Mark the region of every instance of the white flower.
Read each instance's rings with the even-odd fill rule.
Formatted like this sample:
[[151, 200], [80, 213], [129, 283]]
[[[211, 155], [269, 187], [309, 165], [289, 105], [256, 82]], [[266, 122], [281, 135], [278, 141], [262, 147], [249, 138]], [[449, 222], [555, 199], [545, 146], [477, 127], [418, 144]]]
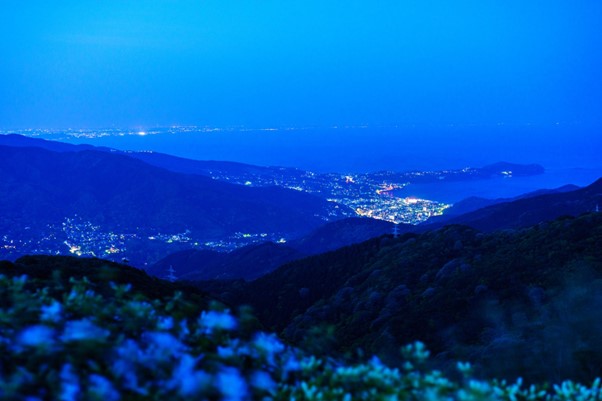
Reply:
[[194, 358], [189, 355], [183, 355], [173, 373], [173, 377], [168, 384], [168, 386], [177, 388], [180, 394], [184, 396], [190, 396], [200, 392], [203, 388], [208, 387], [211, 383], [212, 379], [210, 375], [202, 371], [194, 369], [199, 358]]
[[143, 338], [149, 345], [146, 357], [158, 360], [166, 360], [172, 357], [177, 357], [183, 353], [186, 349], [186, 346], [171, 334], [164, 332], [150, 332], [143, 334]]
[[147, 391], [139, 385], [138, 378], [136, 372], [136, 363], [143, 363], [144, 354], [135, 341], [128, 339], [116, 349], [115, 359], [112, 366], [112, 370], [115, 375], [121, 378], [125, 387], [140, 394], [146, 395]]
[[456, 366], [458, 370], [459, 371], [463, 374], [469, 374], [472, 369], [472, 367], [470, 363], [468, 362], [464, 362], [458, 361]]
[[79, 379], [74, 372], [72, 367], [69, 363], [63, 366], [60, 374], [61, 384], [61, 393], [59, 397], [60, 401], [77, 401], [79, 398], [80, 388]]
[[272, 378], [267, 372], [262, 371], [258, 371], [253, 373], [251, 380], [252, 385], [256, 388], [270, 392], [274, 391], [276, 388], [276, 384]]
[[264, 354], [269, 364], [275, 364], [275, 357], [278, 353], [282, 352], [285, 348], [283, 344], [279, 341], [275, 335], [268, 334], [261, 332], [256, 335], [254, 340], [254, 344], [256, 348], [260, 353]]
[[205, 330], [205, 332], [210, 333], [215, 330], [233, 330], [237, 327], [237, 323], [234, 317], [232, 317], [229, 313], [225, 312], [211, 311], [203, 311], [199, 319], [199, 326]]
[[40, 319], [43, 321], [52, 322], [57, 322], [61, 319], [62, 305], [54, 299], [50, 305], [45, 305], [41, 307], [41, 315]]
[[218, 346], [217, 349], [217, 353], [221, 358], [226, 359], [234, 357], [236, 354], [234, 350], [234, 349], [229, 346], [226, 347], [222, 346]]
[[54, 342], [54, 338], [55, 330], [47, 326], [43, 325], [35, 325], [27, 328], [21, 332], [18, 338], [18, 342], [20, 345], [33, 347], [40, 346], [49, 345]]
[[301, 365], [299, 361], [295, 355], [289, 352], [285, 354], [285, 358], [283, 362], [282, 363], [282, 367], [285, 373], [291, 372], [298, 371], [301, 369]]
[[173, 318], [169, 316], [167, 317], [160, 317], [158, 321], [157, 326], [159, 330], [166, 330], [166, 331], [171, 329], [174, 327]]
[[100, 341], [104, 340], [109, 335], [109, 331], [101, 328], [97, 326], [88, 319], [84, 319], [76, 321], [71, 321], [67, 322], [61, 339], [66, 342], [91, 340]]
[[106, 378], [96, 374], [94, 374], [89, 377], [89, 384], [90, 386], [89, 391], [100, 399], [104, 401], [118, 401], [121, 397], [119, 393], [113, 386], [111, 382]]
[[189, 326], [188, 328], [188, 323], [187, 319], [184, 319], [180, 321], [179, 330], [179, 337], [183, 338], [187, 337], [190, 333]]
[[217, 376], [217, 384], [223, 396], [222, 401], [239, 401], [248, 399], [248, 394], [247, 385], [237, 368], [228, 367], [221, 370]]
[[268, 334], [261, 332], [255, 336], [254, 343], [256, 347], [267, 352], [272, 353], [277, 353], [283, 351], [285, 347], [274, 334]]
[[121, 344], [116, 350], [118, 360], [137, 362], [141, 360], [142, 356], [142, 352], [139, 347], [136, 341], [129, 339]]
[[14, 284], [16, 288], [20, 288], [27, 282], [28, 278], [29, 277], [25, 274], [22, 275], [18, 277], [16, 276], [12, 278], [13, 284]]
[[127, 389], [143, 395], [147, 395], [147, 390], [140, 386], [138, 378], [136, 372], [136, 367], [127, 361], [121, 359], [117, 359], [114, 363], [112, 367], [112, 371], [115, 376], [119, 377], [125, 389]]
[[370, 366], [371, 364], [373, 368], [384, 368], [385, 366], [380, 359], [376, 356], [372, 356], [372, 357], [369, 362]]

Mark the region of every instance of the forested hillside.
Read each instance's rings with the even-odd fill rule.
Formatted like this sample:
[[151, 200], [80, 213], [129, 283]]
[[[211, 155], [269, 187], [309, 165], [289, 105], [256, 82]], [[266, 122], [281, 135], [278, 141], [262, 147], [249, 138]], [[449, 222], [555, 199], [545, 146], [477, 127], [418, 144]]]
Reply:
[[574, 218], [568, 217], [520, 230], [508, 230], [485, 234], [464, 226], [450, 226], [420, 235], [407, 234], [397, 239], [383, 237], [291, 263], [251, 283], [211, 283], [201, 286], [230, 304], [252, 304], [263, 324], [297, 345], [315, 337], [322, 339], [325, 352], [354, 357], [359, 348], [366, 354], [375, 354], [393, 364], [398, 363], [396, 350], [403, 344], [418, 340], [425, 341], [443, 367], [456, 358], [474, 361], [486, 375], [514, 378], [520, 376], [535, 380], [557, 380], [563, 377], [590, 379], [599, 374], [598, 367], [602, 361], [602, 324], [596, 315], [602, 304], [602, 214], [594, 213]]

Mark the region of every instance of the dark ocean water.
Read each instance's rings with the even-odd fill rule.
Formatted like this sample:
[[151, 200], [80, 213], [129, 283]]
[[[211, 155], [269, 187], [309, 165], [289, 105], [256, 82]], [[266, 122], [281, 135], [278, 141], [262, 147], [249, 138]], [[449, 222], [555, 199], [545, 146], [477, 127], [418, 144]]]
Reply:
[[602, 176], [602, 131], [596, 128], [569, 126], [499, 126], [398, 127], [390, 128], [317, 128], [260, 130], [234, 129], [214, 131], [169, 132], [148, 129], [149, 135], [110, 135], [98, 138], [77, 138], [52, 134], [46, 137], [73, 143], [85, 143], [127, 150], [151, 150], [198, 160], [226, 160], [261, 165], [297, 167], [314, 171], [349, 173], [385, 170], [403, 171], [414, 170], [435, 170], [482, 166], [500, 161], [519, 163], [539, 163], [547, 169], [546, 174], [534, 177], [518, 178], [457, 183], [444, 183], [408, 186], [404, 194], [454, 202], [471, 195], [492, 198], [514, 196], [541, 188], [555, 188], [566, 184], [587, 185]]
[[321, 171], [352, 172], [372, 171], [386, 169], [399, 170], [460, 168], [468, 165], [479, 166], [503, 160], [520, 163], [539, 163], [549, 168], [562, 167], [602, 167], [602, 130], [593, 128], [509, 126], [460, 127], [344, 128], [276, 129], [272, 130], [244, 130], [236, 129], [206, 132], [159, 133], [154, 135], [111, 135], [99, 138], [69, 138], [68, 142], [87, 143], [131, 150], [153, 150], [195, 159], [229, 160], [261, 165], [281, 165]]
[[493, 199], [502, 198], [511, 198], [540, 189], [553, 189], [569, 184], [584, 186], [593, 182], [602, 176], [602, 169], [590, 169], [574, 168], [558, 169], [548, 169], [545, 174], [527, 177], [499, 178], [459, 182], [438, 182], [430, 184], [413, 184], [395, 192], [397, 196], [408, 196], [436, 200], [449, 203], [453, 203], [471, 196]]

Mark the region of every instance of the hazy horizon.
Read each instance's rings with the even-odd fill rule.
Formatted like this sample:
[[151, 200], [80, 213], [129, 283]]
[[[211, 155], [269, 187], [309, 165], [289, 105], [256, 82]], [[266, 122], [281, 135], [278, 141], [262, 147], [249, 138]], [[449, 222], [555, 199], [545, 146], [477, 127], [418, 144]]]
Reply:
[[[500, 4], [463, 0], [452, 3], [442, 0], [419, 2], [385, 0], [381, 2], [308, 0], [304, 2], [209, 0], [205, 2], [153, 0], [143, 2], [75, 0], [52, 3], [36, 0], [25, 3], [9, 0], [0, 5], [0, 52], [4, 61], [0, 66], [0, 126], [7, 130], [34, 127], [45, 129], [72, 128], [131, 127], [134, 135], [93, 138], [67, 136], [64, 140], [129, 150], [151, 150], [194, 159], [236, 161], [250, 164], [293, 167], [324, 172], [355, 172], [448, 169], [487, 165], [500, 161], [541, 164], [563, 180], [581, 185], [602, 171], [599, 151], [602, 147], [602, 36], [600, 30], [602, 3], [549, 1], [543, 5], [515, 0]], [[171, 126], [233, 127], [228, 130], [149, 135], [135, 133]], [[293, 127], [274, 131], [258, 128]]]
[[[90, 130], [83, 133], [76, 131], [34, 131], [35, 136], [69, 143], [111, 147], [116, 149], [140, 151], [149, 150], [197, 160], [216, 160], [240, 162], [257, 165], [294, 167], [325, 172], [366, 172], [382, 170], [444, 169], [482, 166], [501, 161], [524, 164], [538, 163], [549, 169], [587, 168], [602, 169], [602, 163], [598, 153], [599, 130], [595, 128], [564, 126], [492, 126], [408, 127], [362, 127], [278, 129], [194, 129], [178, 130], [166, 129], [118, 131]], [[3, 133], [17, 132], [27, 134], [29, 132], [8, 130]]]

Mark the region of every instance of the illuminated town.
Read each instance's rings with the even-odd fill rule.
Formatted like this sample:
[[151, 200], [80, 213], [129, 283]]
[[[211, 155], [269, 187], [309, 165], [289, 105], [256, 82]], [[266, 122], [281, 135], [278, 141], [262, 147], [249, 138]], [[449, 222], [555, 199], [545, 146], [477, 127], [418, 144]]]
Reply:
[[[194, 165], [194, 172], [184, 172], [203, 175], [216, 180], [251, 187], [279, 187], [304, 192], [334, 203], [336, 208], [327, 209], [322, 217], [325, 223], [343, 217], [361, 217], [381, 220], [398, 224], [420, 224], [435, 216], [440, 215], [452, 205], [436, 200], [407, 195], [413, 193], [407, 189], [416, 184], [438, 184], [442, 182], [478, 180], [494, 177], [509, 178], [520, 175], [540, 174], [543, 168], [536, 165], [513, 165], [502, 163], [479, 168], [467, 167], [461, 169], [405, 172], [381, 171], [366, 173], [349, 172], [327, 173], [310, 171], [288, 167], [266, 167], [215, 161], [211, 162], [188, 160], [186, 165]], [[140, 266], [155, 262], [171, 253], [191, 248], [229, 251], [250, 244], [269, 241], [281, 244], [298, 239], [291, 234], [272, 232], [228, 232], [209, 238], [198, 235], [185, 227], [169, 233], [152, 227], [136, 227], [124, 229], [105, 226], [101, 223], [72, 214], [49, 224], [45, 223], [35, 227], [16, 227], [6, 224], [0, 238], [0, 258], [14, 259], [25, 254], [56, 254], [99, 257]], [[111, 136], [137, 136], [224, 131], [244, 131], [245, 128], [175, 127], [138, 130], [109, 129], [105, 130], [25, 130], [14, 132], [29, 137], [72, 143], [77, 139], [90, 139]], [[106, 148], [97, 148], [101, 151], [117, 152], [143, 161], [152, 165], [157, 158], [166, 162], [157, 166], [168, 169], [175, 163], [175, 172], [182, 172], [177, 167], [178, 158], [149, 151], [122, 151]], [[268, 127], [265, 131], [276, 130]]]
[[[434, 200], [399, 195], [404, 188], [415, 183], [460, 179], [471, 179], [479, 174], [478, 169], [466, 168], [461, 170], [396, 172], [383, 171], [372, 173], [321, 173], [286, 167], [270, 167], [229, 169], [227, 163], [220, 165], [218, 161], [202, 173], [216, 180], [253, 187], [264, 187], [275, 186], [305, 192], [345, 207], [343, 215], [350, 217], [358, 216], [396, 223], [421, 224], [433, 216], [441, 215], [451, 205]], [[125, 232], [104, 227], [100, 224], [75, 216], [65, 216], [62, 221], [18, 234], [9, 232], [0, 237], [0, 257], [12, 257], [33, 253], [60, 254], [99, 257], [117, 261], [127, 260], [134, 264], [143, 265], [176, 251], [192, 248], [226, 251], [254, 243], [268, 241], [283, 243], [294, 239], [280, 233], [248, 233], [234, 232], [219, 238], [198, 238], [188, 230], [181, 232], [161, 232], [151, 227], [143, 227]], [[72, 130], [64, 131], [30, 130], [18, 132], [27, 136], [58, 140], [72, 138], [97, 138], [105, 136], [152, 135], [159, 133], [210, 132], [221, 129], [197, 127], [173, 127], [161, 129], [140, 131], [115, 129], [100, 131]]]
[[[218, 239], [196, 238], [190, 231], [167, 233], [146, 227], [126, 232], [111, 230], [77, 216], [69, 216], [59, 223], [14, 234], [9, 232], [0, 237], [0, 258], [13, 258], [28, 254], [57, 254], [96, 257], [143, 266], [156, 261], [168, 254], [191, 248], [229, 251], [250, 244], [268, 241], [284, 243], [292, 239], [281, 233], [248, 233], [236, 232]], [[349, 175], [331, 174], [320, 174], [292, 169], [281, 169], [282, 177], [224, 176], [217, 172], [211, 175], [216, 179], [249, 186], [279, 186], [310, 193], [348, 207], [348, 217], [359, 216], [399, 223], [418, 224], [433, 216], [439, 215], [450, 205], [430, 200], [395, 196], [395, 191], [403, 188], [409, 183], [397, 182], [384, 183], [374, 179], [370, 174]]]
[[60, 224], [48, 225], [41, 230], [27, 229], [28, 235], [19, 234], [5, 234], [0, 237], [0, 257], [12, 259], [27, 254], [50, 254], [95, 257], [142, 266], [157, 260], [170, 253], [192, 248], [228, 251], [254, 243], [269, 241], [280, 243], [286, 242], [282, 235], [263, 233], [245, 233], [237, 232], [218, 240], [203, 240], [194, 237], [188, 230], [178, 233], [161, 233], [148, 228], [140, 228], [133, 232], [118, 232], [107, 230], [84, 219], [77, 216], [73, 216], [64, 219]]
[[[204, 172], [213, 179], [236, 184], [259, 187], [276, 186], [306, 192], [350, 208], [349, 217], [356, 215], [398, 223], [419, 224], [431, 217], [439, 215], [451, 205], [428, 199], [419, 199], [398, 196], [396, 191], [414, 183], [444, 180], [462, 179], [479, 174], [479, 169], [467, 168], [455, 170], [398, 172], [384, 171], [369, 173], [342, 174], [338, 173], [318, 173], [289, 167], [267, 167], [259, 169], [252, 168], [233, 171], [225, 167], [221, 169], [218, 164]], [[68, 141], [74, 138], [94, 139], [109, 136], [142, 136], [162, 134], [196, 133], [228, 131], [244, 131], [248, 129], [237, 127], [223, 128], [190, 126], [172, 126], [172, 127], [149, 129], [143, 131], [137, 130], [110, 129], [102, 130], [24, 130], [17, 133], [36, 138]], [[253, 131], [300, 130], [304, 128], [264, 128]], [[138, 153], [153, 153], [151, 150]], [[125, 152], [131, 154], [137, 152]]]
[[210, 176], [215, 179], [250, 186], [279, 186], [295, 190], [307, 192], [348, 207], [353, 211], [351, 215], [367, 217], [396, 223], [419, 224], [434, 216], [441, 215], [445, 209], [452, 205], [432, 200], [396, 196], [397, 191], [411, 185], [406, 179], [411, 179], [415, 176], [422, 177], [429, 174], [436, 174], [441, 172], [423, 172], [401, 173], [386, 172], [354, 174], [343, 175], [334, 173], [316, 173], [308, 171], [281, 168], [279, 174], [269, 175], [256, 175], [244, 174], [237, 176], [218, 171], [210, 171]]

